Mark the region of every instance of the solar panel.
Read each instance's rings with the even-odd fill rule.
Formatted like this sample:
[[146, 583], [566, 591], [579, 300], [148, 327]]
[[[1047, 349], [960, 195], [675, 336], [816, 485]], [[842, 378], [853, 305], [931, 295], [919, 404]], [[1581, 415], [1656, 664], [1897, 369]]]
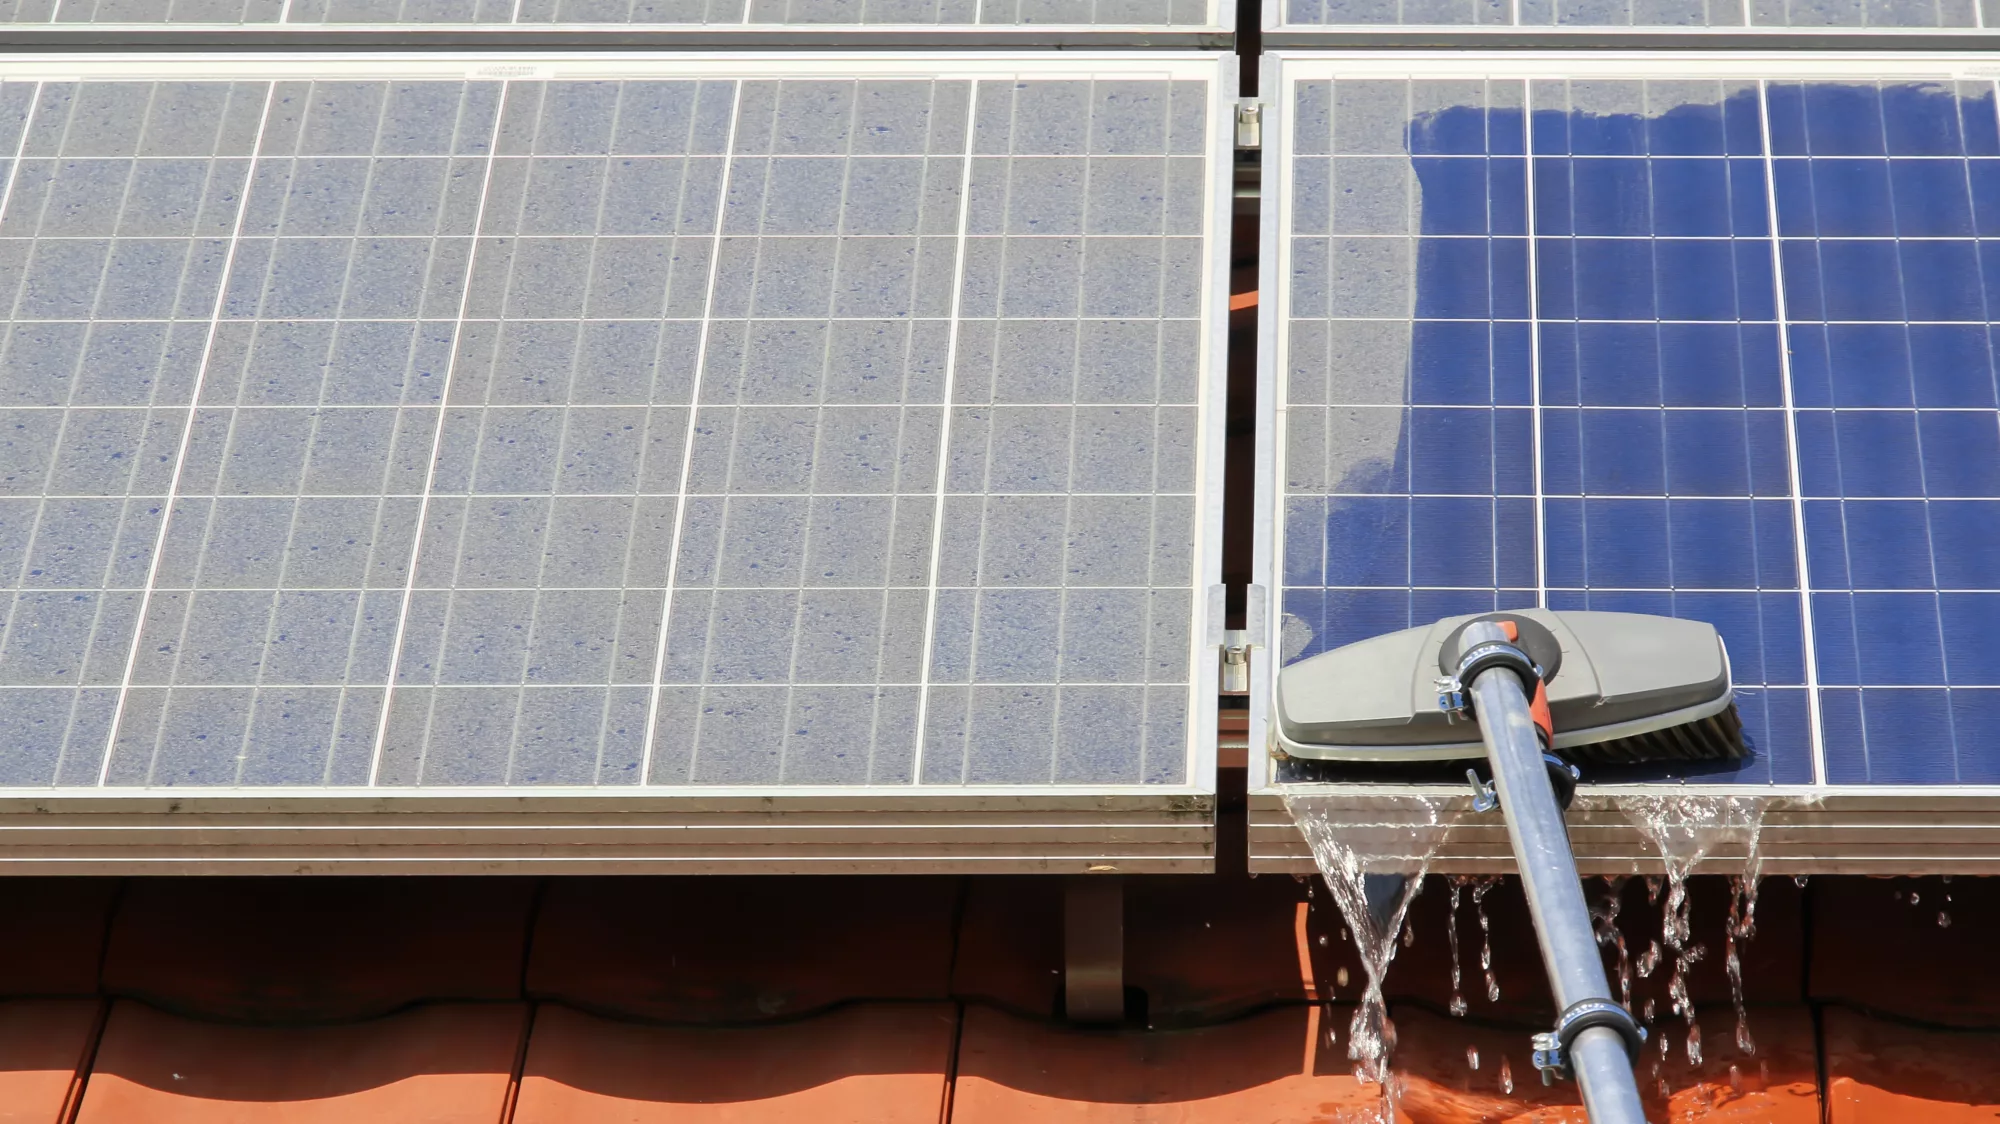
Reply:
[[1139, 794], [1161, 808], [1208, 790], [1215, 668], [1197, 659], [1206, 589], [1217, 581], [1213, 410], [1226, 90], [1214, 55], [953, 62], [835, 57], [788, 65], [741, 57], [648, 64], [526, 64], [489, 79], [460, 62], [319, 64], [212, 79], [170, 59], [0, 85], [8, 166], [0, 217], [13, 311], [0, 368], [0, 571], [8, 588], [0, 651], [5, 786], [372, 791]]
[[[1278, 595], [1269, 638], [1280, 663], [1447, 615], [1526, 606], [1656, 613], [1710, 620], [1726, 639], [1753, 758], [1709, 772], [1592, 769], [1597, 782], [1686, 781], [1826, 793], [1938, 784], [1962, 792], [2000, 779], [2000, 669], [1979, 639], [2000, 608], [2000, 419], [1992, 353], [1992, 235], [2000, 229], [2000, 130], [1993, 83], [1945, 64], [1756, 59], [1726, 68], [1660, 60], [1411, 65], [1294, 55], [1283, 60], [1267, 181], [1287, 190], [1267, 231], [1267, 362], [1276, 424], [1266, 563]], [[1309, 762], [1277, 761], [1269, 783], [1325, 776]]]
[[264, 28], [515, 29], [723, 30], [728, 28], [802, 31], [817, 28], [927, 31], [946, 40], [978, 29], [1077, 29], [1087, 31], [1225, 31], [1221, 10], [1214, 0], [883, 0], [575, 0], [23, 0], [9, 5], [0, 22], [19, 28], [33, 26]]
[[1942, 29], [1970, 33], [1994, 26], [2000, 12], [1982, 0], [1628, 0], [1265, 0], [1265, 31], [1286, 45], [1308, 46], [1315, 32], [1432, 27], [1478, 32], [1533, 31], [1561, 33], [1611, 29], [1640, 29], [1701, 35], [1728, 31], [1779, 30], [1848, 33]]

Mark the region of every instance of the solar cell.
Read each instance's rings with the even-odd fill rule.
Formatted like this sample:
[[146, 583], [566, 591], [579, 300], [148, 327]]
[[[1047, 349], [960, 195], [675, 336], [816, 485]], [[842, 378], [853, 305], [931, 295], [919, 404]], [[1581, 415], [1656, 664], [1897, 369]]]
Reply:
[[0, 680], [4, 786], [748, 792], [1205, 792], [1214, 661], [1198, 661], [1206, 589], [1217, 580], [1212, 402], [1225, 89], [1213, 55], [1070, 62], [716, 59], [630, 66], [582, 63], [493, 78], [443, 60], [168, 79], [173, 60], [0, 84], [8, 163], [0, 215], [12, 316], [0, 361]]
[[[1282, 154], [1267, 165], [1292, 191], [1278, 213], [1273, 272], [1282, 301], [1266, 344], [1279, 402], [1271, 564], [1282, 602], [1272, 641], [1282, 662], [1451, 614], [1533, 605], [1671, 614], [1712, 621], [1726, 640], [1755, 757], [1739, 766], [1692, 775], [1662, 768], [1592, 771], [1595, 781], [1682, 779], [1804, 786], [1979, 785], [2000, 782], [2000, 670], [1979, 640], [2000, 603], [1993, 539], [2000, 520], [2000, 399], [1995, 390], [1984, 186], [2000, 165], [1994, 86], [1933, 69], [1757, 61], [1699, 73], [1663, 59], [1637, 77], [1600, 62], [1433, 79], [1291, 57], [1282, 64]], [[1312, 780], [1317, 767], [1289, 761], [1274, 779]]]

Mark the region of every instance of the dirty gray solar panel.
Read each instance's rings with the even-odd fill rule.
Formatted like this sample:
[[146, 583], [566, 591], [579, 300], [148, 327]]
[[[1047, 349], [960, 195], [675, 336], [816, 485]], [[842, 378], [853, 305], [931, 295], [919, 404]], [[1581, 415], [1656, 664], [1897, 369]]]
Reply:
[[1211, 570], [1197, 458], [1213, 186], [1212, 78], [1087, 80], [819, 80], [47, 82], [0, 85], [7, 170], [0, 234], [11, 315], [0, 374], [0, 785], [433, 786], [1188, 785], [1196, 583]]
[[985, 27], [1220, 28], [1221, 16], [1209, 0], [790, 0], [17, 0], [0, 19], [7, 24], [294, 27], [375, 25], [404, 27], [594, 25], [629, 27], [928, 27], [940, 29]]

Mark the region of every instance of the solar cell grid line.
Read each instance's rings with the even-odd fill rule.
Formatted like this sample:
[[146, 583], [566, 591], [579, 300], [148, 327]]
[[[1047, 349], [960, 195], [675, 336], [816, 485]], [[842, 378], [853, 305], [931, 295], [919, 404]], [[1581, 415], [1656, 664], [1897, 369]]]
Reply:
[[[1792, 357], [1790, 318], [1785, 285], [1779, 284], [1773, 290], [1774, 309], [1784, 344], [1779, 350], [1781, 394], [1787, 421], [1785, 436], [1787, 467], [1791, 493], [1794, 555], [1798, 560], [1802, 630], [1807, 637], [1817, 636], [1812, 593], [1813, 573], [1807, 542]], [[1783, 277], [1784, 250], [1772, 150], [1768, 82], [1758, 81], [1758, 124], [1764, 160], [1766, 223], [1770, 234], [1774, 275]], [[1806, 716], [1808, 736], [1815, 749], [1812, 760], [1812, 780], [1816, 785], [1827, 782], [1824, 724], [1816, 642], [1804, 644], [1802, 652], [1808, 707]]]
[[[740, 80], [732, 86], [728, 128], [723, 147], [724, 161], [710, 247], [689, 401], [689, 428], [691, 436], [701, 404], [701, 379], [707, 368], [723, 230], [720, 212], [729, 196], [730, 173], [733, 169], [742, 87]], [[659, 620], [671, 621], [680, 554], [679, 547], [693, 462], [694, 442], [684, 438], [679, 474], [675, 487], [674, 522]], [[658, 735], [662, 679], [667, 657], [670, 629], [658, 628], [649, 687], [639, 777], [650, 778]]]

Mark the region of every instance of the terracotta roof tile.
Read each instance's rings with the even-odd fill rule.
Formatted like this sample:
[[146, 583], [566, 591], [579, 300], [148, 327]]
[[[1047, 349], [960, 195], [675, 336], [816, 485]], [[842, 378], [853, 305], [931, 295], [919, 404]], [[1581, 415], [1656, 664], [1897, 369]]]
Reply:
[[1957, 1031], [1916, 1028], [1833, 1007], [1824, 1013], [1828, 1124], [1968, 1124], [2000, 1120], [2000, 1032]]
[[[1809, 1010], [1799, 1007], [1752, 1009], [1749, 1022], [1756, 1050], [1747, 1056], [1734, 1045], [1735, 1016], [1727, 1007], [1703, 1011], [1697, 1019], [1703, 1030], [1703, 1063], [1691, 1066], [1685, 1051], [1685, 1033], [1675, 1019], [1665, 1058], [1654, 1051], [1637, 1067], [1650, 1116], [1680, 1124], [1757, 1121], [1761, 1124], [1820, 1124], [1814, 1030]], [[1405, 1006], [1395, 1011], [1399, 1120], [1413, 1124], [1463, 1124], [1514, 1119], [1583, 1124], [1585, 1118], [1572, 1083], [1544, 1087], [1532, 1063], [1529, 1037], [1523, 1030], [1445, 1017]], [[1344, 1042], [1348, 1027], [1339, 1027]]]
[[1087, 1032], [1063, 1028], [980, 1007], [966, 1009], [952, 1117], [953, 1124], [1011, 1124], [1026, 1120], [1084, 1124], [1247, 1124], [1332, 1122], [1379, 1103], [1378, 1088], [1355, 1081], [1345, 1060], [1323, 1048], [1322, 1013], [1318, 1007], [1298, 1006], [1278, 1009], [1214, 1027], [1174, 1031]]
[[764, 1121], [810, 1121], [816, 1124], [934, 1124], [939, 1120], [957, 1017], [956, 1004], [861, 1004], [796, 1022], [745, 1028], [660, 1027], [617, 1022], [548, 1004], [538, 1010], [514, 1119], [515, 1124], [757, 1124]]
[[359, 1120], [405, 1124], [492, 1124], [500, 1119], [527, 1010], [522, 1004], [438, 1004], [374, 1020], [336, 1026], [280, 1028], [200, 1022], [121, 1000], [111, 1013], [76, 1124], [353, 1124]]
[[47, 1124], [62, 1120], [100, 1012], [100, 1001], [87, 999], [31, 1000], [0, 1002], [0, 1124]]

